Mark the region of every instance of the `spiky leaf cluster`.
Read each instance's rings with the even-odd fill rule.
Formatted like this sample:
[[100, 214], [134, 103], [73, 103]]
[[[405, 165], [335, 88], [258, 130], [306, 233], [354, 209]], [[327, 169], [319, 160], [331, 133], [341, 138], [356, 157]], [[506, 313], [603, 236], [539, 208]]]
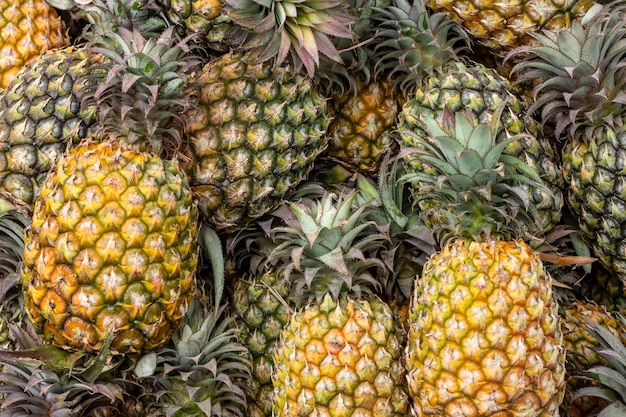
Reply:
[[9, 323], [20, 322], [24, 315], [20, 294], [21, 290], [21, 278], [19, 273], [24, 254], [24, 229], [30, 223], [30, 219], [24, 215], [17, 212], [0, 213], [0, 346], [4, 348], [9, 347], [12, 343], [9, 330]]
[[520, 238], [527, 224], [538, 220], [538, 211], [532, 204], [529, 193], [518, 185], [527, 184], [532, 187], [546, 188], [536, 173], [517, 158], [503, 153], [507, 145], [518, 139], [515, 135], [505, 140], [497, 141], [499, 130], [498, 117], [494, 117], [491, 124], [477, 122], [470, 111], [447, 112], [445, 130], [433, 118], [424, 118], [423, 127], [429, 138], [419, 137], [410, 131], [402, 131], [402, 134], [413, 135], [424, 147], [414, 149], [415, 156], [419, 161], [432, 167], [435, 173], [411, 172], [403, 176], [403, 180], [419, 184], [413, 196], [416, 204], [421, 204], [422, 209], [420, 213], [426, 224], [432, 227], [443, 247], [448, 239], [458, 237], [474, 239], [492, 235], [510, 238]]
[[32, 333], [14, 328], [21, 349], [14, 351], [0, 351], [0, 417], [28, 416], [91, 417], [106, 415], [118, 415], [133, 416], [143, 408], [131, 395], [131, 391], [139, 386], [129, 380], [119, 377], [115, 369], [122, 365], [122, 361], [111, 361], [105, 348], [99, 355], [92, 355], [82, 352], [69, 352], [51, 345], [41, 344], [41, 340]]
[[626, 24], [626, 2], [619, 0], [603, 6], [597, 5], [589, 10], [582, 20], [574, 20], [569, 28], [559, 32], [547, 31], [531, 33], [539, 45], [523, 46], [512, 51], [507, 55], [507, 60], [514, 57], [522, 60], [512, 69], [519, 82], [540, 80], [534, 90], [535, 99], [530, 108], [530, 113], [540, 111], [542, 120], [556, 123], [556, 135], [561, 138], [565, 134], [570, 137], [591, 138], [598, 135], [598, 131], [610, 126], [619, 130], [623, 128], [626, 115]]
[[168, 416], [180, 417], [185, 416], [219, 417], [226, 415], [243, 417], [246, 401], [245, 387], [250, 376], [250, 365], [246, 347], [238, 341], [238, 331], [232, 324], [234, 317], [225, 315], [223, 307], [216, 310], [208, 308], [196, 300], [188, 310], [184, 324], [174, 334], [170, 343], [166, 347], [141, 357], [134, 372], [153, 388], [148, 407], [150, 412], [163, 412]]
[[127, 142], [139, 144], [158, 154], [165, 144], [167, 150], [177, 149], [182, 140], [182, 123], [181, 116], [189, 104], [181, 98], [187, 82], [187, 73], [193, 64], [184, 41], [176, 41], [172, 27], [168, 28], [157, 37], [145, 37], [138, 28], [129, 29], [120, 27], [118, 32], [111, 32], [103, 36], [96, 36], [91, 39], [90, 50], [109, 58], [109, 62], [92, 67], [85, 76], [90, 80], [89, 87], [79, 91], [82, 103], [97, 106], [97, 117], [104, 135], [124, 136]]
[[235, 24], [229, 36], [230, 42], [238, 47], [251, 50], [252, 55], [263, 61], [270, 59], [278, 66], [288, 58], [297, 70], [304, 67], [309, 75], [313, 77], [316, 67], [320, 66], [320, 60], [329, 59], [336, 62], [343, 62], [336, 47], [334, 38], [352, 38], [353, 34], [350, 26], [357, 20], [349, 10], [349, 1], [342, 0], [225, 0], [227, 13]]
[[469, 39], [459, 23], [450, 19], [443, 13], [429, 13], [421, 0], [413, 0], [412, 4], [407, 0], [394, 0], [389, 7], [382, 9], [377, 9], [372, 18], [379, 25], [380, 29], [376, 39], [376, 49], [373, 60], [377, 63], [375, 68], [376, 72], [388, 77], [391, 81], [407, 95], [411, 93], [424, 77], [435, 74], [439, 71], [448, 63], [458, 58], [469, 45]]
[[[586, 319], [586, 329], [599, 345], [595, 350], [608, 364], [604, 366], [594, 366], [586, 370], [586, 375], [582, 377], [590, 378], [599, 383], [599, 386], [584, 387], [576, 391], [572, 397], [572, 401], [586, 397], [597, 397], [607, 401], [608, 405], [596, 416], [601, 417], [626, 417], [626, 347], [616, 334], [602, 324]], [[622, 325], [626, 327], [626, 320], [623, 316], [617, 315]]]
[[268, 229], [268, 233], [275, 246], [269, 257], [271, 261], [279, 260], [285, 264], [285, 276], [293, 283], [294, 299], [297, 304], [301, 305], [309, 301], [319, 301], [329, 293], [336, 299], [345, 294], [359, 296], [372, 293], [379, 290], [381, 280], [372, 273], [384, 273], [384, 265], [381, 260], [372, 255], [377, 247], [387, 239], [386, 235], [377, 230], [375, 223], [366, 219], [364, 214], [367, 208], [368, 202], [355, 207], [356, 192], [338, 194], [328, 191], [310, 204], [299, 202], [290, 202], [280, 207], [273, 214], [281, 223]]

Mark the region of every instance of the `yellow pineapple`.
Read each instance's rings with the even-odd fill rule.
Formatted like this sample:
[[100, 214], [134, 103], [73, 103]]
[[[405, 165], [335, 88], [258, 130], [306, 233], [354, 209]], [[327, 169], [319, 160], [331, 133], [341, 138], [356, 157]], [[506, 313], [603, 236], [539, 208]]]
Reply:
[[373, 256], [386, 239], [385, 235], [378, 233], [374, 222], [368, 221], [365, 215], [369, 203], [356, 204], [355, 193], [336, 195], [329, 192], [309, 204], [298, 202], [284, 206], [275, 213], [280, 220], [268, 233], [277, 245], [269, 259], [282, 259], [286, 263], [297, 309], [283, 329], [274, 353], [274, 416], [324, 415], [329, 416], [406, 416], [408, 412], [408, 400], [402, 363], [403, 333], [390, 308], [375, 292], [381, 285], [381, 278], [385, 271], [382, 261]]
[[70, 45], [66, 31], [65, 24], [54, 8], [44, 0], [1, 0], [0, 5], [0, 89], [6, 88], [22, 67], [34, 58], [44, 51]]
[[515, 47], [530, 43], [532, 39], [532, 33], [544, 28], [557, 31], [567, 28], [573, 20], [581, 18], [591, 6], [597, 3], [592, 0], [505, 0], [497, 3], [484, 0], [475, 1], [467, 0], [426, 0], [427, 7], [439, 12], [446, 12], [450, 18], [460, 21], [473, 38], [486, 47], [495, 55], [502, 56]]
[[97, 106], [98, 129], [61, 158], [42, 186], [41, 194], [35, 203], [31, 227], [27, 230], [22, 275], [26, 311], [33, 325], [46, 342], [66, 348], [99, 351], [109, 342], [112, 353], [137, 352], [156, 348], [167, 342], [183, 319], [194, 292], [195, 269], [198, 263], [197, 209], [193, 201], [189, 181], [177, 162], [161, 155], [179, 140], [180, 120], [171, 116], [185, 109], [181, 100], [188, 60], [183, 59], [184, 48], [176, 44], [170, 28], [157, 38], [144, 39], [139, 31], [119, 28], [119, 32], [92, 40], [92, 46], [105, 50], [112, 59], [86, 73], [94, 89], [84, 88], [79, 93], [84, 101]]
[[538, 214], [527, 194], [519, 185], [520, 180], [534, 188], [546, 188], [539, 176], [515, 158], [503, 153], [508, 143], [518, 139], [514, 136], [500, 143], [496, 138], [499, 132], [496, 117], [490, 126], [479, 122], [468, 112], [447, 112], [445, 129], [433, 118], [424, 118], [423, 126], [430, 139], [423, 139], [424, 148], [417, 151], [417, 158], [435, 168], [430, 173], [413, 173], [406, 176], [407, 180], [419, 179], [422, 188], [414, 191], [414, 198], [437, 199], [442, 205], [420, 211], [426, 219], [430, 212], [444, 205], [451, 214], [433, 230], [443, 248], [429, 259], [416, 283], [410, 310], [408, 340], [405, 358], [410, 390], [418, 416], [511, 417], [552, 417], [556, 414], [564, 395], [565, 377], [565, 352], [556, 303], [552, 295], [551, 279], [537, 252], [521, 239], [525, 223]]

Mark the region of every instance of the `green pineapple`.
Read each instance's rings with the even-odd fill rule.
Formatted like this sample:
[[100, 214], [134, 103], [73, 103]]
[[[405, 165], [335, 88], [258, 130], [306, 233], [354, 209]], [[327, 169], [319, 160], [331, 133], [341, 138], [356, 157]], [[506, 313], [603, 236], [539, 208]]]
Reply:
[[269, 229], [269, 237], [278, 245], [269, 258], [285, 262], [289, 271], [289, 279], [297, 309], [282, 333], [273, 357], [276, 368], [274, 379], [274, 416], [291, 416], [315, 414], [334, 415], [406, 416], [408, 411], [408, 398], [405, 386], [402, 360], [403, 333], [390, 308], [375, 292], [382, 286], [382, 276], [386, 271], [383, 262], [375, 256], [375, 252], [385, 239], [385, 235], [378, 232], [374, 223], [366, 219], [367, 202], [355, 208], [356, 192], [337, 195], [327, 191], [319, 198], [307, 203], [295, 202], [282, 206], [274, 214], [279, 222]]
[[427, 220], [433, 211], [445, 206], [452, 215], [433, 230], [442, 249], [429, 259], [416, 283], [410, 310], [408, 340], [405, 358], [409, 387], [417, 416], [469, 416], [476, 417], [515, 416], [550, 417], [556, 415], [564, 395], [565, 381], [565, 353], [556, 302], [553, 298], [552, 281], [539, 255], [523, 239], [527, 223], [539, 215], [527, 191], [518, 185], [522, 180], [527, 186], [541, 188], [547, 187], [532, 169], [504, 152], [509, 143], [519, 140], [515, 135], [501, 142], [497, 138], [502, 130], [496, 117], [488, 124], [480, 123], [469, 109], [463, 112], [448, 112], [444, 129], [436, 118], [424, 119], [423, 127], [430, 139], [420, 138], [424, 146], [417, 150], [417, 159], [432, 166], [434, 171], [406, 174], [405, 181], [420, 181], [423, 187], [415, 191], [418, 203], [421, 199], [437, 200], [438, 204], [420, 211], [420, 216]]
[[329, 122], [326, 101], [318, 91], [312, 81], [294, 71], [290, 66], [273, 67], [271, 63], [254, 60], [247, 54], [229, 53], [207, 63], [195, 76], [188, 94], [196, 106], [184, 115], [186, 131], [189, 135], [191, 151], [195, 160], [190, 176], [193, 189], [201, 212], [216, 229], [233, 231], [241, 228], [277, 206], [282, 198], [307, 178], [318, 155], [326, 148], [328, 140], [326, 134]]
[[[399, 135], [398, 142], [407, 164], [407, 171], [434, 173], [436, 168], [415, 160], [412, 149], [424, 146], [418, 137], [427, 137], [420, 123], [424, 118], [434, 118], [443, 128], [446, 122], [445, 115], [446, 109], [454, 112], [469, 108], [480, 123], [488, 123], [496, 116], [502, 128], [498, 137], [503, 140], [512, 135], [518, 135], [519, 140], [511, 143], [505, 153], [520, 159], [534, 170], [550, 187], [540, 189], [534, 188], [530, 194], [534, 206], [541, 214], [536, 225], [529, 225], [531, 234], [543, 234], [550, 230], [560, 219], [563, 202], [562, 187], [563, 181], [558, 158], [548, 141], [540, 137], [538, 126], [529, 118], [525, 118], [526, 104], [514, 94], [515, 90], [509, 81], [495, 70], [470, 60], [464, 53], [468, 46], [467, 36], [458, 24], [441, 13], [429, 13], [421, 0], [415, 0], [411, 3], [405, 0], [395, 0], [392, 7], [380, 10], [376, 18], [382, 28], [376, 42], [375, 59], [378, 73], [391, 79], [404, 96], [404, 103], [398, 117], [397, 129], [413, 131], [413, 135]], [[431, 227], [446, 219], [440, 218], [449, 210], [443, 208], [432, 211], [434, 217], [425, 221]], [[423, 210], [437, 202], [422, 198], [418, 206]], [[414, 184], [415, 193], [421, 184]]]
[[624, 147], [622, 140], [625, 109], [621, 99], [626, 80], [622, 73], [624, 27], [626, 23], [624, 16], [624, 1], [615, 1], [606, 5], [593, 7], [581, 21], [574, 21], [569, 28], [559, 32], [544, 31], [532, 34], [539, 46], [518, 48], [509, 54], [508, 58], [518, 58], [522, 61], [514, 67], [514, 73], [520, 81], [537, 80], [538, 84], [533, 92], [536, 100], [528, 111], [539, 114], [543, 124], [555, 126], [555, 137], [566, 140], [562, 150], [563, 169], [568, 202], [579, 223], [583, 237], [601, 263], [610, 271], [626, 281], [626, 245], [622, 231], [624, 225], [622, 188], [623, 178], [622, 170]]

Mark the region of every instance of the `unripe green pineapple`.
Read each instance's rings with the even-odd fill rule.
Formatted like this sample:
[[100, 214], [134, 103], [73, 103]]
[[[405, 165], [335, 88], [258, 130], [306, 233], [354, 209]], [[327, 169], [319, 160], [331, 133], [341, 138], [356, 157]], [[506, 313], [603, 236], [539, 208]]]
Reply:
[[326, 112], [326, 101], [316, 90], [312, 81], [296, 73], [289, 66], [273, 67], [269, 62], [261, 63], [239, 53], [228, 53], [206, 64], [197, 74], [188, 93], [194, 97], [196, 106], [184, 116], [195, 164], [190, 175], [193, 189], [201, 211], [209, 222], [219, 229], [236, 229], [244, 226], [277, 206], [281, 199], [307, 177], [316, 158], [327, 146], [326, 132], [329, 122]]
[[273, 354], [283, 329], [286, 325], [293, 313], [288, 303], [289, 297], [288, 288], [276, 273], [269, 271], [256, 278], [243, 277], [236, 282], [231, 301], [237, 314], [237, 326], [240, 330], [239, 336], [241, 343], [247, 346], [252, 362], [251, 367], [252, 374], [248, 400], [248, 414], [253, 417], [268, 417], [272, 415], [273, 395], [273, 387], [272, 380], [275, 370], [273, 360]]

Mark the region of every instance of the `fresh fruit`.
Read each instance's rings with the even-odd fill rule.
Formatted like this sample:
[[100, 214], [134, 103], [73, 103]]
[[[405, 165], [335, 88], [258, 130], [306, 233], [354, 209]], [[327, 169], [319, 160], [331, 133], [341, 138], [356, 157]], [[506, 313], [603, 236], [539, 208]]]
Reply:
[[317, 91], [311, 80], [297, 73], [289, 66], [274, 67], [270, 62], [259, 62], [242, 53], [228, 53], [206, 64], [195, 76], [188, 95], [196, 105], [183, 116], [195, 162], [190, 177], [194, 193], [201, 211], [207, 220], [217, 229], [235, 230], [241, 228], [277, 206], [282, 198], [306, 178], [318, 156], [327, 146], [326, 132], [329, 124], [325, 100]]
[[274, 354], [275, 376], [274, 416], [292, 416], [316, 414], [337, 415], [406, 416], [409, 409], [402, 362], [403, 334], [390, 308], [375, 292], [381, 285], [378, 274], [385, 274], [385, 268], [380, 260], [372, 256], [386, 237], [377, 231], [375, 225], [364, 218], [367, 203], [355, 208], [355, 192], [336, 195], [328, 191], [310, 204], [295, 202], [284, 205], [274, 213], [278, 222], [269, 229], [269, 237], [278, 245], [269, 259], [281, 259], [287, 265], [296, 308], [283, 332]]
[[[87, 131], [95, 123], [95, 109], [80, 102], [77, 94], [87, 80], [82, 76], [90, 66], [102, 64], [106, 58], [102, 54], [89, 52], [82, 43], [76, 45], [43, 52], [29, 62], [18, 74], [0, 95], [0, 114], [4, 115], [0, 128], [0, 200], [8, 201], [31, 210], [35, 200], [39, 195], [41, 186], [48, 173], [56, 164], [67, 148], [75, 145], [87, 136]], [[146, 38], [161, 29], [165, 23], [157, 17], [157, 12], [150, 1], [128, 0], [107, 0], [106, 4], [101, 0], [81, 1], [70, 0], [58, 5], [70, 10], [75, 15], [89, 23], [83, 30], [93, 36], [115, 30], [119, 27], [139, 27]]]
[[418, 199], [435, 199], [439, 203], [419, 212], [426, 219], [443, 206], [450, 214], [433, 231], [442, 249], [429, 259], [416, 283], [410, 310], [408, 340], [405, 359], [409, 386], [417, 415], [445, 416], [458, 415], [477, 417], [522, 415], [537, 417], [555, 416], [565, 393], [565, 352], [556, 303], [552, 294], [551, 278], [537, 253], [522, 239], [526, 223], [538, 215], [527, 192], [519, 186], [520, 176], [531, 187], [546, 188], [537, 174], [519, 160], [503, 153], [509, 143], [518, 140], [515, 135], [500, 143], [497, 139], [501, 130], [497, 116], [488, 124], [479, 122], [470, 111], [448, 113], [443, 129], [436, 118], [424, 119], [423, 127], [430, 139], [422, 139], [423, 147], [416, 152], [418, 160], [433, 166], [433, 171], [407, 174], [406, 181], [419, 180], [422, 187], [414, 193]]
[[569, 26], [571, 22], [581, 18], [590, 7], [596, 3], [591, 0], [573, 0], [559, 1], [529, 0], [511, 1], [507, 0], [496, 4], [488, 1], [452, 0], [428, 0], [427, 5], [435, 11], [444, 12], [451, 18], [461, 22], [466, 30], [480, 43], [488, 48], [492, 54], [502, 57], [508, 51], [517, 46], [528, 44], [533, 44], [532, 34], [543, 29], [559, 31]]
[[22, 67], [26, 65], [29, 61], [44, 51], [62, 47], [69, 46], [69, 39], [66, 33], [66, 26], [54, 8], [44, 0], [2, 0], [0, 6], [0, 89], [6, 88]]
[[36, 200], [31, 227], [27, 230], [22, 275], [26, 311], [36, 330], [42, 334], [45, 342], [68, 348], [97, 352], [109, 341], [111, 353], [139, 352], [154, 349], [166, 343], [182, 321], [194, 293], [195, 272], [198, 262], [198, 214], [187, 177], [176, 160], [160, 156], [177, 149], [180, 129], [176, 115], [185, 110], [183, 97], [188, 63], [183, 45], [177, 43], [170, 28], [157, 38], [146, 39], [138, 32], [119, 27], [119, 32], [92, 40], [92, 47], [106, 52], [112, 61], [87, 73], [94, 88], [80, 90], [84, 100], [96, 105], [99, 129], [63, 156], [43, 184], [40, 197]]
[[[416, 160], [412, 149], [424, 146], [421, 140], [417, 140], [416, 135], [426, 137], [422, 124], [423, 118], [434, 118], [443, 129], [448, 122], [444, 116], [448, 110], [454, 112], [469, 109], [480, 123], [488, 123], [497, 116], [501, 127], [499, 138], [503, 140], [512, 135], [517, 135], [519, 141], [511, 142], [505, 153], [520, 159], [535, 171], [550, 187], [526, 189], [533, 201], [533, 205], [541, 214], [537, 224], [528, 224], [530, 234], [543, 235], [559, 221], [564, 199], [561, 188], [563, 184], [559, 161], [549, 142], [541, 137], [538, 126], [529, 118], [524, 118], [526, 108], [523, 101], [518, 99], [509, 80], [493, 69], [467, 59], [462, 52], [469, 45], [466, 36], [458, 24], [441, 13], [429, 14], [422, 0], [414, 0], [411, 4], [404, 0], [394, 0], [393, 7], [381, 10], [377, 16], [382, 28], [377, 44], [375, 57], [378, 63], [378, 71], [390, 79], [404, 95], [404, 103], [398, 116], [397, 129], [412, 131], [413, 135], [398, 135], [401, 152], [407, 164], [407, 171], [434, 173], [435, 168]], [[430, 210], [434, 217], [426, 220], [428, 226], [434, 227], [448, 211], [444, 206], [437, 210]], [[437, 203], [433, 200], [421, 199], [418, 206], [423, 210]], [[415, 183], [411, 189], [419, 190], [420, 184]], [[522, 181], [519, 186], [526, 188]]]
[[578, 221], [583, 237], [601, 263], [610, 271], [626, 282], [626, 240], [622, 237], [626, 222], [623, 215], [624, 200], [622, 196], [624, 149], [621, 139], [624, 130], [622, 119], [625, 107], [621, 99], [626, 83], [626, 78], [622, 76], [624, 41], [626, 33], [625, 3], [621, 0], [591, 9], [583, 21], [574, 21], [569, 28], [560, 32], [545, 31], [532, 34], [540, 46], [522, 47], [513, 51], [508, 57], [518, 57], [522, 60], [513, 70], [521, 81], [536, 79], [540, 82], [534, 90], [536, 100], [528, 111], [539, 114], [543, 124], [555, 126], [555, 137], [565, 139], [562, 154], [567, 200]]

